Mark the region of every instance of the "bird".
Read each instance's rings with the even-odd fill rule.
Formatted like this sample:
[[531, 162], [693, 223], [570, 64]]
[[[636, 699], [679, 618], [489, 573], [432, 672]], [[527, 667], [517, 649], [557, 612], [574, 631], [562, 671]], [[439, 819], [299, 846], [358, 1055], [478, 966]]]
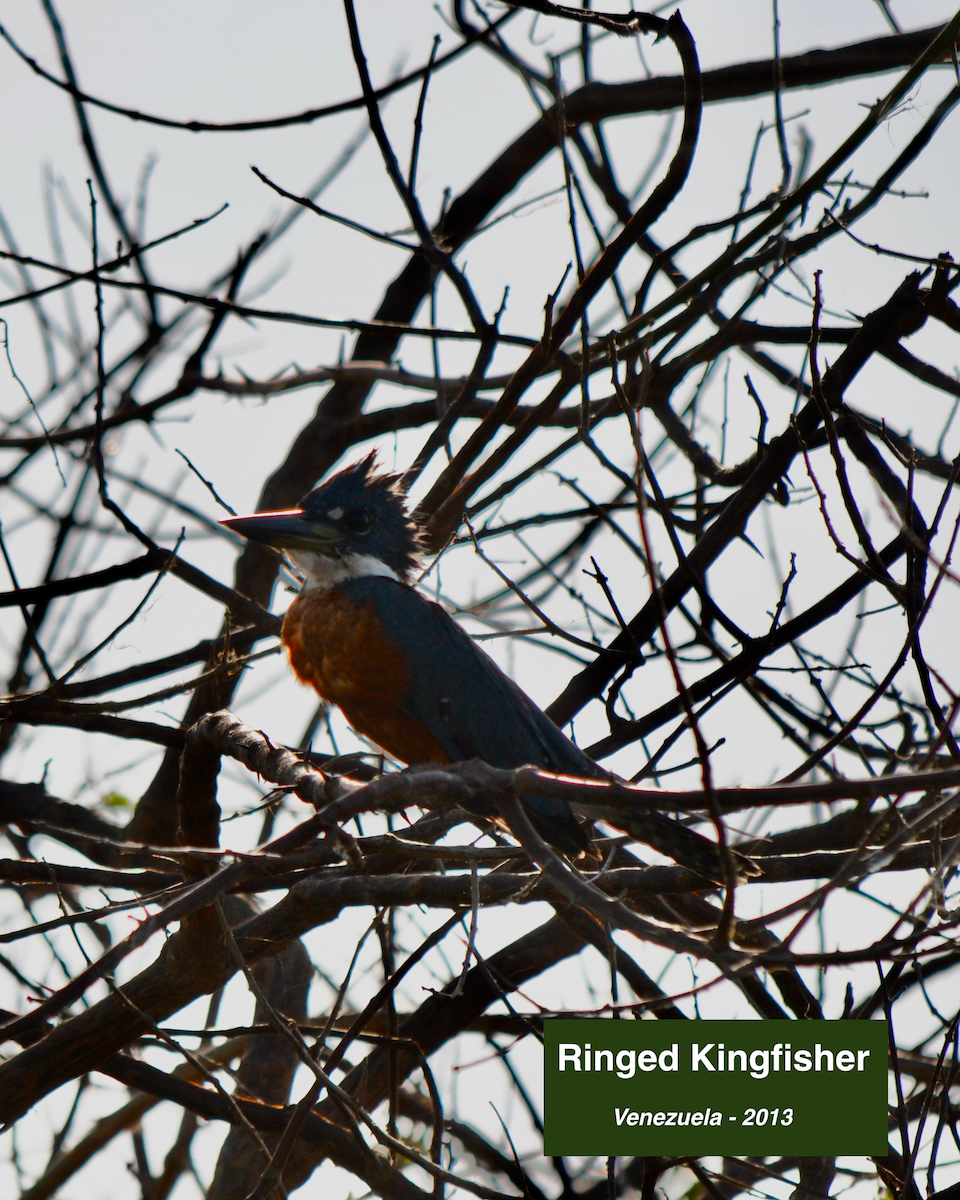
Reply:
[[[399, 476], [380, 469], [375, 451], [335, 474], [307, 495], [296, 508], [232, 517], [219, 522], [246, 538], [288, 553], [303, 576], [303, 586], [284, 617], [281, 639], [295, 676], [342, 712], [354, 729], [403, 764], [450, 763], [479, 759], [494, 767], [510, 769], [531, 765], [559, 774], [609, 780], [614, 778], [573, 743], [440, 605], [427, 599], [412, 584], [424, 546], [423, 531], [410, 515]], [[629, 830], [649, 845], [710, 878], [722, 880], [716, 844], [662, 814], [636, 809], [630, 813]], [[537, 832], [556, 849], [574, 859], [591, 847], [587, 830], [563, 800], [523, 794], [520, 799]], [[492, 807], [477, 815], [496, 817]]]

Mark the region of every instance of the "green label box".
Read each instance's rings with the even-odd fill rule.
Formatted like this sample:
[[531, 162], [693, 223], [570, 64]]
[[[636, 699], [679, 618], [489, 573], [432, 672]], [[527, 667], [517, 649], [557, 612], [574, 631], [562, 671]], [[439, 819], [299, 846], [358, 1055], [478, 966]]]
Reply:
[[875, 1021], [648, 1021], [597, 1019], [551, 1019], [544, 1022], [545, 1150], [546, 1155], [791, 1155], [885, 1155], [888, 1142], [887, 1078], [888, 1040], [886, 1023]]

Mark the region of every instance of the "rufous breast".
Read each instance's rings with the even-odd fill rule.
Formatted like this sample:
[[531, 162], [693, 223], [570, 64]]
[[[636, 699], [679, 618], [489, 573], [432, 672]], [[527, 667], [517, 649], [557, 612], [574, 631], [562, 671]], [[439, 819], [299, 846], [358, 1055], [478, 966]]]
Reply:
[[296, 598], [283, 622], [282, 638], [291, 666], [300, 681], [313, 687], [322, 698], [340, 708], [354, 728], [404, 763], [449, 760], [425, 724], [411, 713], [403, 702], [408, 690], [409, 668], [402, 647], [395, 645], [371, 605], [357, 605], [337, 587], [309, 589]]

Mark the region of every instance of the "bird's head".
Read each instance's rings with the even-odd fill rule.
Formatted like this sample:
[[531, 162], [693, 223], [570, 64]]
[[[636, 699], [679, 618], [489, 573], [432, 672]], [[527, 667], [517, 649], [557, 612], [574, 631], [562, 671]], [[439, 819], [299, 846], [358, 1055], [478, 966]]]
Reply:
[[375, 453], [371, 454], [336, 474], [309, 494], [293, 509], [230, 518], [219, 522], [254, 541], [287, 551], [307, 575], [307, 586], [324, 586], [365, 575], [387, 575], [406, 583], [418, 563], [420, 532], [408, 515], [404, 496], [399, 487], [400, 476], [379, 471]]

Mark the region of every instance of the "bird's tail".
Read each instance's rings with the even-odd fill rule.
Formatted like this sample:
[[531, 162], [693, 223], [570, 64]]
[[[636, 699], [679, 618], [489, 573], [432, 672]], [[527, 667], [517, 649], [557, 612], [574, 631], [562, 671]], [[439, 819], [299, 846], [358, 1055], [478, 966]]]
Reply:
[[587, 831], [575, 817], [565, 802], [542, 797], [525, 795], [520, 798], [536, 830], [550, 845], [573, 858], [577, 857], [591, 845]]
[[[718, 883], [726, 883], [726, 873], [720, 849], [717, 844], [663, 814], [634, 808], [627, 811], [621, 816], [606, 818], [632, 836], [678, 863]], [[742, 855], [732, 851], [738, 876], [747, 876], [759, 874], [756, 865]]]

